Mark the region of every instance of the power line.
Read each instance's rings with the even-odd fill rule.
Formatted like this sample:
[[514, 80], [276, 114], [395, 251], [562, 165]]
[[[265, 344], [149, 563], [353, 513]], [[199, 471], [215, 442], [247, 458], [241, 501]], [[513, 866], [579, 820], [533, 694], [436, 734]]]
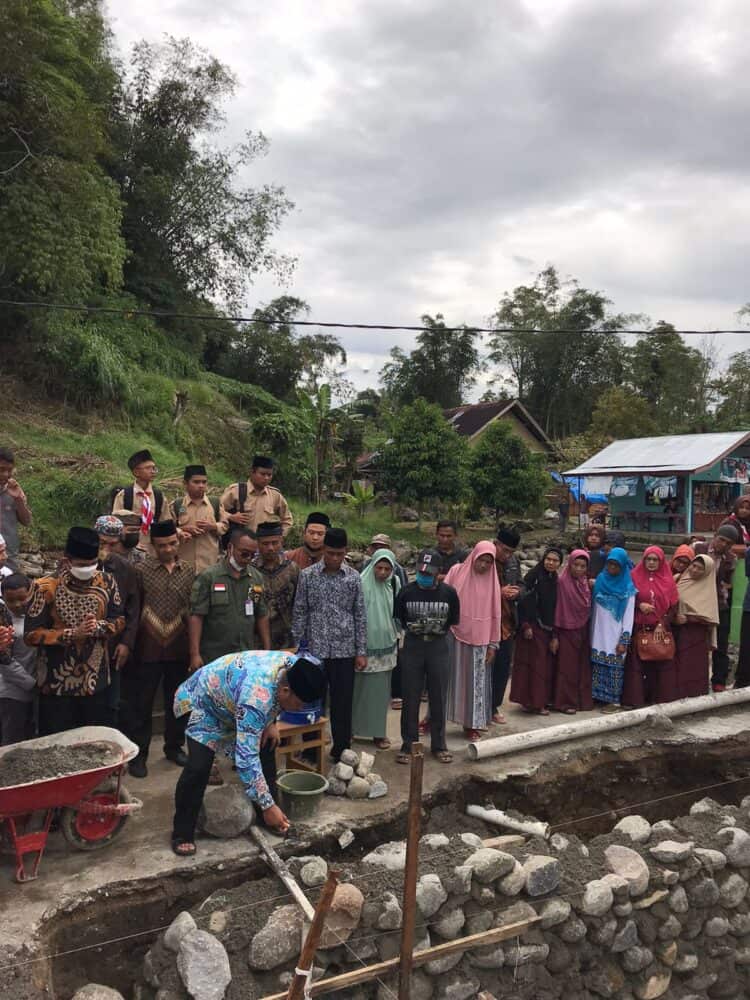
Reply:
[[[406, 325], [379, 323], [361, 323], [276, 319], [255, 316], [206, 314], [202, 313], [182, 313], [164, 310], [132, 309], [124, 307], [93, 306], [51, 302], [32, 302], [0, 299], [0, 306], [112, 315], [125, 319], [144, 317], [152, 319], [177, 319], [194, 321], [242, 323], [254, 323], [266, 326], [289, 326], [372, 331], [417, 332], [430, 332], [432, 327], [421, 325]], [[542, 329], [534, 327], [479, 327], [468, 324], [457, 327], [440, 327], [441, 332], [452, 333], [462, 333], [468, 331], [484, 334], [527, 334], [550, 333], [572, 335], [587, 333], [658, 337], [663, 332], [673, 332], [683, 336], [710, 337], [720, 335], [750, 335], [750, 329], [673, 330], [665, 331], [623, 328], [607, 329], [582, 329], [564, 328]]]

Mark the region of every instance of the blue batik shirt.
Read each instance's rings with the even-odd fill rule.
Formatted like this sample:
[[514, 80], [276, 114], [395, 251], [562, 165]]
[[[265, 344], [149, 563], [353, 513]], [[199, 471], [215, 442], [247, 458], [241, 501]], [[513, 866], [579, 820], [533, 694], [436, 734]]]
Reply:
[[264, 810], [274, 805], [260, 762], [260, 742], [264, 729], [275, 720], [279, 708], [277, 694], [279, 671], [294, 663], [295, 655], [278, 651], [249, 650], [223, 656], [196, 671], [175, 691], [174, 712], [176, 717], [191, 713], [186, 733], [190, 738], [216, 751], [221, 750], [234, 761], [239, 776], [245, 787], [248, 797]]

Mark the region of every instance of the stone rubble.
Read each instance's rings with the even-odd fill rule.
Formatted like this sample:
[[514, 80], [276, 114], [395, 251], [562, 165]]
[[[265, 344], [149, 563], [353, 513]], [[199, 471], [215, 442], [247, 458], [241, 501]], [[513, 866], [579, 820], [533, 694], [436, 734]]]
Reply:
[[364, 751], [357, 752], [351, 749], [347, 749], [342, 752], [340, 759], [330, 770], [327, 776], [329, 786], [326, 793], [335, 796], [345, 796], [355, 800], [384, 798], [388, 793], [388, 784], [373, 770], [375, 763], [375, 755]]
[[[432, 959], [415, 971], [412, 995], [419, 1000], [448, 1000], [486, 995], [524, 1000], [722, 1000], [746, 1000], [750, 995], [750, 796], [739, 809], [701, 799], [684, 817], [651, 825], [644, 817], [626, 816], [607, 834], [582, 842], [572, 833], [552, 844], [535, 837], [500, 850], [482, 845], [475, 834], [427, 834], [421, 839], [417, 902], [417, 949], [535, 918], [534, 923], [515, 937]], [[316, 977], [334, 975], [398, 955], [402, 922], [401, 881], [405, 858], [404, 841], [379, 844], [360, 861], [361, 880], [348, 866], [326, 926], [315, 961]], [[286, 986], [298, 960], [305, 920], [296, 905], [278, 905], [241, 950], [231, 944], [231, 913], [215, 910], [195, 928], [188, 913], [179, 914], [163, 937], [162, 952], [178, 958], [183, 983], [188, 973], [184, 950], [211, 937], [215, 929], [218, 968], [225, 943], [231, 960], [250, 968], [260, 997]], [[164, 980], [162, 968], [147, 956], [143, 969], [155, 1000], [188, 1000]], [[320, 885], [328, 869], [322, 857], [293, 858], [296, 875], [304, 885]], [[227, 986], [226, 969], [195, 986], [213, 992], [192, 994], [194, 1000], [223, 1000]], [[370, 1000], [398, 987], [391, 975], [380, 984], [362, 985], [350, 993], [352, 1000]]]

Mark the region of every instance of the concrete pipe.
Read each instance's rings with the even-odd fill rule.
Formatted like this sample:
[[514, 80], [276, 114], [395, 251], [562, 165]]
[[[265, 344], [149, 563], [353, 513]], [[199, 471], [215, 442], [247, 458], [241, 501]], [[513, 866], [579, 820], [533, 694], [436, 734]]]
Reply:
[[470, 759], [476, 760], [525, 751], [552, 744], [637, 726], [652, 719], [678, 717], [750, 702], [750, 687], [747, 687], [648, 707], [585, 719], [559, 725], [468, 744], [467, 752]]

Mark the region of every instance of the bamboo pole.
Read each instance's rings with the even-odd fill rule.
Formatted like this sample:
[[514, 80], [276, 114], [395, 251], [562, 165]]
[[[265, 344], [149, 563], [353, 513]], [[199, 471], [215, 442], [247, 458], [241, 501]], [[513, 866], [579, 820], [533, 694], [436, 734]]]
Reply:
[[411, 747], [410, 780], [407, 820], [407, 837], [402, 906], [403, 918], [400, 953], [399, 980], [399, 1000], [411, 1000], [411, 977], [415, 936], [416, 912], [416, 891], [420, 832], [424, 757], [421, 742], [415, 742]]
[[337, 873], [329, 871], [304, 943], [295, 975], [289, 987], [288, 1000], [300, 1000], [304, 997], [305, 987], [311, 975], [313, 966], [315, 953], [318, 947], [325, 919], [329, 911], [338, 882]]
[[288, 889], [304, 913], [308, 921], [313, 921], [315, 914], [315, 910], [296, 881], [290, 873], [286, 864], [272, 847], [265, 834], [258, 825], [253, 825], [250, 830], [251, 835], [258, 844], [266, 856], [272, 868]]
[[[484, 947], [517, 937], [539, 922], [541, 918], [536, 917], [447, 942], [416, 953], [413, 957], [413, 966], [419, 967], [431, 961], [475, 948]], [[389, 975], [399, 968], [401, 958], [397, 957], [377, 964], [356, 969], [312, 984], [310, 991], [312, 997], [322, 996]], [[262, 1000], [287, 1000], [287, 992], [265, 996]]]

